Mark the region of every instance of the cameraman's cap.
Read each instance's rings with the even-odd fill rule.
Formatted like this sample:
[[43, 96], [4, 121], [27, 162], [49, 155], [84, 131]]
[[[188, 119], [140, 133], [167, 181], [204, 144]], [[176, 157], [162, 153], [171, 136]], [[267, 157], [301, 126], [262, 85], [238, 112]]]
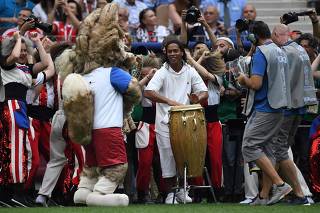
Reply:
[[231, 45], [233, 49], [235, 48], [234, 45], [233, 41], [229, 38], [227, 37], [221, 37], [217, 38], [217, 41], [222, 40], [223, 40], [227, 42]]

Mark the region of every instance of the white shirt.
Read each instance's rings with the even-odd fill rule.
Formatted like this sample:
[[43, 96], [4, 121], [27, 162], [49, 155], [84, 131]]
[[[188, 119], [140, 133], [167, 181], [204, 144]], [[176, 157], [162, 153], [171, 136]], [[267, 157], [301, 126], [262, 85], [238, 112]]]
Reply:
[[221, 86], [223, 82], [222, 78], [216, 75], [215, 76], [219, 85], [216, 84], [211, 81], [208, 81], [208, 85], [207, 83], [208, 89], [208, 105], [216, 105], [220, 103], [220, 86]]
[[13, 69], [9, 70], [3, 70], [5, 69], [1, 68], [1, 74], [3, 86], [9, 83], [14, 82], [22, 84], [27, 87], [30, 88], [32, 84], [32, 80], [31, 71], [27, 65], [23, 65], [17, 64]]
[[[170, 99], [186, 105], [190, 104], [190, 102], [187, 94], [198, 93], [204, 91], [208, 91], [207, 87], [200, 76], [194, 68], [187, 64], [185, 64], [179, 72], [175, 72], [166, 62], [155, 74], [151, 80], [148, 84], [145, 90], [153, 90], [161, 95]], [[158, 133], [169, 137], [169, 128], [168, 124], [169, 118], [168, 111], [169, 113], [170, 106], [166, 104], [162, 103], [156, 103], [156, 110], [155, 131]]]
[[90, 73], [83, 76], [88, 83], [90, 88], [94, 95], [94, 120], [93, 129], [98, 129], [112, 127], [123, 127], [123, 99], [122, 94], [116, 91], [112, 85], [110, 80], [111, 68], [97, 68]]

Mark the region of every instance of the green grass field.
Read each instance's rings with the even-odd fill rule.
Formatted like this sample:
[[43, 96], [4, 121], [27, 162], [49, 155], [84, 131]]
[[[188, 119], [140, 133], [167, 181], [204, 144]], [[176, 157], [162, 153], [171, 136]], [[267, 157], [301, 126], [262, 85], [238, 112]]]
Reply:
[[285, 205], [280, 204], [272, 206], [244, 206], [236, 204], [190, 204], [184, 205], [131, 205], [128, 207], [75, 207], [49, 208], [0, 208], [0, 212], [17, 213], [50, 213], [54, 212], [69, 213], [83, 213], [81, 212], [90, 213], [102, 213], [106, 212], [115, 213], [151, 213], [155, 212], [164, 213], [170, 212], [177, 213], [240, 213], [297, 213], [299, 212], [304, 213], [315, 212], [320, 213], [320, 204], [316, 204], [311, 206], [291, 206]]

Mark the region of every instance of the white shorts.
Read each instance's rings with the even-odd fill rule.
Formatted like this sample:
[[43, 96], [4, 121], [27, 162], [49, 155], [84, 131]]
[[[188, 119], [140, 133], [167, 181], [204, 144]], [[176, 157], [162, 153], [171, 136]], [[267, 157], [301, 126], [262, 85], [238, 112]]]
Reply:
[[157, 144], [161, 144], [166, 144], [166, 146], [160, 146], [158, 145], [158, 147], [160, 158], [161, 167], [162, 173], [162, 177], [165, 178], [170, 178], [176, 176], [176, 165], [174, 157], [172, 151], [170, 142], [170, 138], [160, 134], [156, 133], [156, 138]]

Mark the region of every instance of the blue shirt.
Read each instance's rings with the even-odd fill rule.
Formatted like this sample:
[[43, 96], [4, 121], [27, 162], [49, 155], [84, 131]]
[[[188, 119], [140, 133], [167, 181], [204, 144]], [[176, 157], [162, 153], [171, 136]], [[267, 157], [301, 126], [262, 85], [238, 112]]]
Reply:
[[[31, 9], [34, 7], [34, 3], [30, 2], [32, 1], [27, 1], [23, 4], [19, 4], [14, 0], [1, 0], [0, 3], [0, 17], [5, 18], [15, 17], [17, 18], [19, 13], [21, 9], [26, 7]], [[12, 28], [16, 26], [17, 25], [13, 23], [3, 22], [4, 23], [0, 23], [0, 28]]]
[[[251, 46], [252, 44], [248, 39], [249, 32], [247, 31], [243, 31], [242, 33], [241, 31], [240, 37], [245, 51], [250, 51]], [[229, 38], [235, 43], [233, 44], [237, 44], [237, 40], [236, 31], [235, 27], [232, 27], [229, 33]]]
[[252, 66], [252, 75], [257, 75], [263, 77], [263, 80], [261, 88], [259, 90], [255, 91], [254, 106], [253, 106], [256, 111], [263, 112], [281, 112], [284, 110], [282, 109], [272, 109], [270, 105], [267, 97], [268, 93], [268, 88], [267, 67], [267, 61], [265, 57], [259, 48], [257, 48], [255, 54], [253, 55]]
[[[243, 9], [247, 2], [246, 0], [230, 0], [227, 4], [229, 9], [231, 25], [229, 26], [234, 26], [237, 19], [241, 18]], [[217, 7], [218, 11], [219, 11], [220, 19], [222, 22], [224, 19], [224, 3], [219, 1], [220, 0], [202, 0], [200, 5], [200, 9], [203, 11], [206, 7], [211, 5]]]
[[130, 82], [132, 78], [130, 74], [120, 68], [116, 67], [112, 67], [110, 75], [110, 80], [111, 84], [118, 92], [122, 94], [126, 92], [130, 83]]

